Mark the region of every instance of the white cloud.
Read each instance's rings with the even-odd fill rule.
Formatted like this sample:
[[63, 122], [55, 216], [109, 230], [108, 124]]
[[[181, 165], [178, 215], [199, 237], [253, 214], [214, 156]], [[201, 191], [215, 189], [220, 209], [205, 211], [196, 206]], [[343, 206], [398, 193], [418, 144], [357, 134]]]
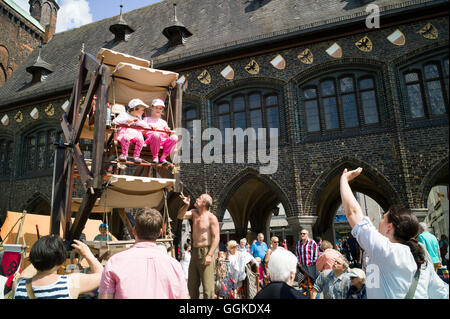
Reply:
[[57, 23], [56, 28], [56, 32], [62, 32], [70, 29], [79, 27], [85, 24], [91, 23], [93, 21], [93, 17], [90, 10], [89, 4], [87, 0], [65, 0], [60, 2], [60, 8], [58, 12]]

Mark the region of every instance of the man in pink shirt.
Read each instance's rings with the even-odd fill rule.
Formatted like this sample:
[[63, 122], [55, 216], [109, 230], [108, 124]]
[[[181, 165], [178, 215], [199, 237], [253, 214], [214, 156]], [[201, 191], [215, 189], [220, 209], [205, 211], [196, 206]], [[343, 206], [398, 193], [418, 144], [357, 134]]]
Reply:
[[322, 271], [327, 269], [332, 270], [336, 259], [343, 255], [332, 247], [334, 246], [328, 241], [324, 240], [323, 239], [321, 246], [323, 252], [319, 257], [317, 260], [316, 265], [318, 272], [322, 272]]
[[161, 235], [162, 229], [162, 216], [156, 209], [147, 209], [137, 213], [135, 220], [136, 224], [133, 229], [133, 233], [136, 243], [129, 249], [114, 255], [109, 259], [104, 269], [101, 280], [100, 286], [98, 291], [100, 299], [174, 299], [189, 298], [186, 279], [180, 263], [175, 259], [169, 256], [156, 245], [156, 239]]

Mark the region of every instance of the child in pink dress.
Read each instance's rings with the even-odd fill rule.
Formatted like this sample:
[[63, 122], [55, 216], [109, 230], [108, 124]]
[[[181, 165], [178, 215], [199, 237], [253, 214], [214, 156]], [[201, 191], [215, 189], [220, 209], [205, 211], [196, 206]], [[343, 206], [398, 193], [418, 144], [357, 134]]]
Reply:
[[120, 127], [118, 133], [118, 141], [120, 142], [122, 149], [122, 155], [119, 156], [119, 161], [126, 161], [127, 159], [129, 147], [131, 143], [135, 144], [133, 157], [136, 163], [141, 163], [142, 161], [140, 154], [144, 144], [143, 131], [138, 128], [149, 128], [148, 124], [142, 119], [145, 108], [150, 107], [139, 99], [132, 99], [128, 104], [128, 112], [121, 112], [113, 121], [114, 124], [128, 125], [130, 127]]
[[[151, 117], [145, 117], [144, 120], [153, 131], [145, 131], [145, 138], [144, 147], [150, 144], [150, 148], [153, 158], [153, 163], [159, 163], [166, 164], [170, 162], [166, 158], [172, 151], [175, 147], [178, 141], [178, 137], [175, 135], [170, 135], [171, 131], [166, 121], [160, 118], [165, 107], [164, 101], [159, 98], [152, 100], [151, 113]], [[161, 147], [163, 147], [163, 150], [161, 158], [157, 158]]]

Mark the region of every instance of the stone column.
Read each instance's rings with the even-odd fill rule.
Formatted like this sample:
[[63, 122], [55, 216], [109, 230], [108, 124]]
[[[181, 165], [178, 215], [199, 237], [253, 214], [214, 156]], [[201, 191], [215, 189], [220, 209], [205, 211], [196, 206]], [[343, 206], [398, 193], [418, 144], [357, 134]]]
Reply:
[[313, 232], [312, 230], [315, 223], [317, 219], [317, 216], [294, 216], [292, 217], [287, 217], [287, 221], [292, 231], [293, 238], [294, 242], [294, 248], [300, 237], [300, 232], [303, 228], [304, 229], [308, 230], [309, 234], [309, 238], [313, 238]]
[[411, 213], [415, 214], [419, 221], [419, 222], [423, 222], [428, 214], [428, 209], [426, 208], [415, 208], [410, 210], [413, 212]]

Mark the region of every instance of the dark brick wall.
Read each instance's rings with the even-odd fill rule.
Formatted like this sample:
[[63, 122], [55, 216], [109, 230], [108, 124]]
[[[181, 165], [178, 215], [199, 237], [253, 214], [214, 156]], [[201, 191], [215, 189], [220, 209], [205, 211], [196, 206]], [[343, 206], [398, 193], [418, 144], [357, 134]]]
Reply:
[[13, 13], [15, 12], [2, 2], [0, 5], [0, 23], [1, 27], [0, 38], [0, 46], [6, 47], [8, 54], [8, 65], [4, 66], [8, 73], [7, 78], [9, 78], [14, 71], [20, 66], [29, 55], [39, 44], [43, 37], [44, 33], [22, 17], [19, 15]]
[[[212, 164], [182, 163], [181, 174], [186, 194], [197, 196], [207, 191], [214, 199], [214, 210], [221, 220], [227, 204], [224, 198], [244, 183], [247, 176], [257, 177], [274, 191], [285, 207], [288, 216], [326, 214], [330, 206], [322, 207], [319, 202], [320, 197], [331, 181], [340, 174], [344, 166], [363, 166], [372, 183], [370, 187], [381, 192], [379, 200], [387, 205], [396, 202], [415, 208], [423, 208], [423, 193], [433, 182], [432, 178], [425, 181], [435, 168], [448, 166], [448, 116], [436, 121], [427, 121], [422, 125], [412, 125], [403, 111], [404, 105], [398, 83], [398, 68], [408, 62], [410, 58], [438, 50], [448, 53], [448, 17], [421, 21], [310, 45], [214, 65], [181, 72], [188, 80], [188, 88], [184, 100], [198, 104], [201, 111], [202, 127], [215, 126], [216, 115], [212, 107], [213, 100], [220, 95], [246, 85], [270, 84], [282, 91], [283, 104], [280, 108], [282, 138], [280, 143], [278, 169], [275, 174], [257, 176], [258, 164]], [[375, 127], [362, 126], [355, 130], [345, 130], [310, 137], [305, 128], [305, 116], [301, 106], [298, 91], [299, 84], [332, 68], [346, 69], [350, 65], [355, 68], [367, 66], [377, 71], [380, 96], [381, 124]], [[34, 179], [18, 180], [13, 183], [0, 182], [0, 200], [5, 202], [10, 196], [10, 189], [15, 191], [10, 209], [18, 210], [37, 190], [49, 198], [51, 178], [39, 180]], [[19, 124], [12, 120], [8, 127], [0, 127], [0, 133], [9, 131], [16, 138], [31, 121], [28, 115], [33, 106], [23, 107], [24, 123]], [[417, 32], [430, 21], [439, 31], [439, 38], [434, 40], [426, 39]], [[385, 38], [398, 28], [405, 34], [407, 40], [405, 46], [395, 46]], [[366, 35], [370, 37], [374, 46], [372, 52], [361, 52], [354, 43]], [[342, 59], [335, 59], [327, 55], [324, 51], [336, 41], [344, 51]], [[307, 47], [314, 53], [314, 63], [310, 65], [303, 64], [297, 57]], [[269, 63], [279, 53], [285, 58], [287, 65], [284, 70], [276, 69]], [[260, 73], [254, 76], [246, 72], [244, 68], [252, 58], [260, 65]], [[232, 66], [236, 76], [233, 81], [224, 79], [219, 73], [228, 65]], [[54, 116], [45, 120], [57, 122], [61, 114], [60, 106], [65, 100], [52, 101], [56, 111]], [[196, 77], [205, 69], [210, 73], [212, 80], [209, 85], [202, 84]], [[18, 110], [7, 112], [12, 119]], [[40, 104], [40, 110], [49, 103]]]

